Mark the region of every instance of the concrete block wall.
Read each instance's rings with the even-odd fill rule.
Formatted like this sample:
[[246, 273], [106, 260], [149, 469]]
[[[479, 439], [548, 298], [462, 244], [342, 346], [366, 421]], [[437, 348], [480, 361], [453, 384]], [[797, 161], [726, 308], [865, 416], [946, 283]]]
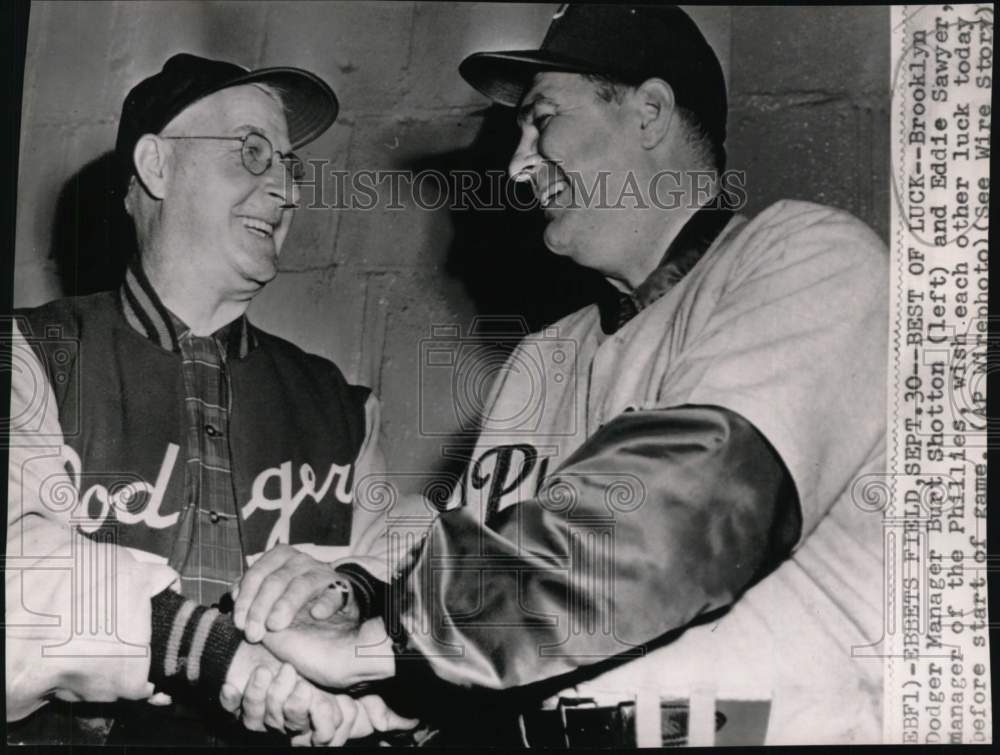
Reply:
[[[422, 169], [502, 170], [516, 140], [509, 112], [493, 107], [460, 79], [457, 63], [473, 50], [536, 47], [556, 6], [549, 4], [318, 2], [182, 2], [37, 2], [32, 4], [25, 81], [15, 269], [15, 305], [32, 306], [68, 293], [112, 286], [128, 234], [117, 201], [107, 193], [106, 154], [113, 144], [122, 97], [137, 81], [155, 72], [169, 55], [182, 50], [254, 66], [288, 64], [313, 70], [333, 85], [343, 106], [335, 127], [301, 152], [305, 159], [324, 160], [323, 199], [337, 195], [330, 170]], [[537, 217], [524, 213], [472, 213], [421, 209], [405, 191], [399, 209], [300, 209], [282, 254], [281, 273], [252, 304], [251, 316], [258, 324], [338, 363], [351, 380], [372, 385], [383, 401], [383, 440], [388, 461], [406, 491], [418, 489], [430, 473], [443, 467], [442, 448], [450, 440], [421, 430], [458, 427], [446, 376], [422, 377], [420, 347], [436, 323], [468, 326], [474, 315], [519, 314], [535, 328], [585, 303], [601, 283], [541, 248]], [[719, 52], [731, 89], [730, 166], [747, 169], [751, 212], [787, 195], [850, 208], [885, 235], [888, 209], [887, 174], [888, 10], [875, 8], [733, 8], [697, 7], [691, 11]]]
[[746, 170], [750, 215], [781, 198], [805, 199], [846, 209], [869, 223], [885, 239], [889, 223], [889, 95], [890, 89], [889, 10], [888, 6], [804, 6], [732, 7], [732, 59], [728, 143], [731, 168]]

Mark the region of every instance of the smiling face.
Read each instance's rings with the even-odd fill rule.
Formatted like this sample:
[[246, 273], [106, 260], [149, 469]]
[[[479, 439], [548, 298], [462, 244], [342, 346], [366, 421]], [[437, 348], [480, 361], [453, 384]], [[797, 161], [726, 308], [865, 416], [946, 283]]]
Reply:
[[[163, 229], [172, 263], [186, 266], [188, 275], [193, 274], [218, 290], [256, 291], [276, 275], [278, 257], [292, 221], [296, 190], [287, 182], [278, 154], [268, 170], [256, 177], [243, 166], [240, 141], [181, 139], [170, 140], [171, 168], [163, 202]], [[290, 149], [284, 110], [273, 94], [253, 84], [228, 88], [203, 98], [186, 109], [164, 128], [161, 136], [223, 136], [242, 137], [251, 132], [266, 136], [276, 152], [287, 153]]]
[[547, 220], [544, 236], [545, 245], [555, 253], [571, 257], [581, 265], [595, 269], [612, 278], [620, 277], [630, 235], [634, 235], [636, 203], [628, 198], [629, 174], [635, 180], [643, 156], [631, 134], [636, 124], [635, 111], [628, 106], [599, 99], [596, 85], [582, 75], [557, 72], [546, 72], [537, 75], [521, 102], [518, 118], [522, 138], [508, 168], [513, 180], [530, 180]]

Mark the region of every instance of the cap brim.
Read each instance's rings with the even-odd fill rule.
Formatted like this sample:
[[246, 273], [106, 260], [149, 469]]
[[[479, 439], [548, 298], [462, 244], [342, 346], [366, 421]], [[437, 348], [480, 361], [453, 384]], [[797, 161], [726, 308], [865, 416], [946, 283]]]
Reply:
[[595, 73], [593, 65], [566, 57], [536, 50], [475, 53], [464, 59], [459, 66], [459, 73], [470, 85], [495, 102], [504, 106], [515, 107], [519, 104], [523, 95], [530, 85], [535, 74], [546, 71], [562, 71], [576, 73]]
[[289, 67], [274, 67], [253, 71], [228, 83], [222, 88], [251, 83], [264, 83], [273, 85], [280, 90], [286, 117], [289, 139], [292, 149], [296, 149], [314, 140], [329, 128], [335, 120], [339, 111], [339, 103], [331, 87], [315, 74], [301, 69]]

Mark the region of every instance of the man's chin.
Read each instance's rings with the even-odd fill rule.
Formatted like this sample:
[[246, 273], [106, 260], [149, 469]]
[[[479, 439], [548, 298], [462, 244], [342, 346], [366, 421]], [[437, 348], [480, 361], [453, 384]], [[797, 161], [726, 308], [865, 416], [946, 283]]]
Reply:
[[553, 253], [562, 256], [570, 256], [572, 251], [565, 236], [560, 232], [558, 219], [553, 219], [547, 223], [543, 232], [543, 241], [547, 249]]
[[277, 274], [276, 268], [274, 271], [268, 274], [264, 275], [259, 274], [252, 279], [261, 289], [276, 278]]
[[250, 282], [256, 285], [258, 289], [263, 287], [274, 279], [278, 273], [278, 264], [277, 255], [271, 260], [255, 265], [252, 270], [247, 270], [244, 277]]
[[571, 259], [579, 264], [583, 264], [580, 259], [580, 245], [575, 243], [571, 237], [562, 229], [558, 227], [558, 221], [553, 221], [547, 225], [543, 234], [543, 241], [547, 249], [554, 254]]

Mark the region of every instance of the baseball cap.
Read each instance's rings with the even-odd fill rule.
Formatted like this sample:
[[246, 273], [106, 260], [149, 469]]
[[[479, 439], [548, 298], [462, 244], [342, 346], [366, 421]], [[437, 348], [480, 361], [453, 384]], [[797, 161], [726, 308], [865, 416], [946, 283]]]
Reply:
[[712, 140], [722, 145], [726, 133], [727, 103], [724, 75], [716, 54], [692, 19], [682, 9], [672, 5], [613, 5], [565, 4], [556, 10], [540, 49], [473, 53], [462, 61], [458, 71], [468, 83], [495, 102], [508, 106], [517, 106], [536, 73], [554, 71], [605, 75], [634, 85], [656, 76], [671, 85], [677, 105], [693, 111]]
[[313, 73], [293, 67], [272, 67], [253, 71], [229, 62], [213, 60], [186, 53], [179, 53], [167, 60], [161, 71], [137, 84], [125, 97], [116, 142], [116, 152], [130, 173], [135, 145], [144, 134], [160, 132], [171, 120], [196, 101], [223, 89], [243, 84], [260, 83], [273, 85], [281, 91], [291, 147], [295, 149], [313, 140], [325, 131], [335, 120], [340, 106], [331, 87]]

